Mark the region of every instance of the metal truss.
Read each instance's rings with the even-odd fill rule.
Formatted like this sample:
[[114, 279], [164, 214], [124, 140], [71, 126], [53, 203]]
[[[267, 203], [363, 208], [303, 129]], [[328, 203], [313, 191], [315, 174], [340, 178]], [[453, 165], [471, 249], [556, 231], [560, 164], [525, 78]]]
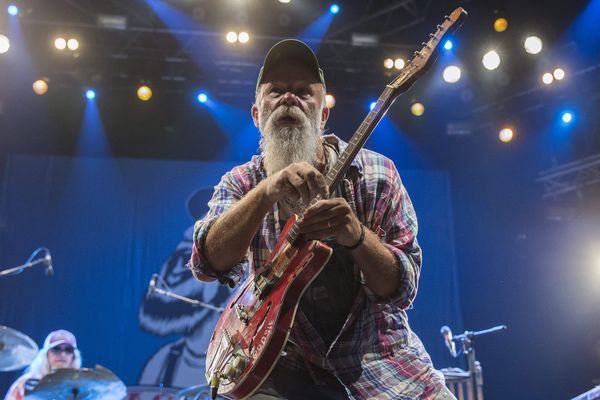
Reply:
[[559, 166], [540, 172], [536, 182], [542, 184], [544, 188], [543, 198], [554, 198], [572, 192], [580, 192], [583, 188], [595, 185], [600, 184], [600, 154]]

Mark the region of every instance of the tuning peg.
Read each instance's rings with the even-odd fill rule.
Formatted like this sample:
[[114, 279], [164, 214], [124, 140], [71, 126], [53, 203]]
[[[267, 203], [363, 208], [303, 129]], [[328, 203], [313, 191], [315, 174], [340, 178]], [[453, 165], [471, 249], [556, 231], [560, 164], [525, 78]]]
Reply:
[[437, 26], [436, 24], [436, 29], [438, 29], [438, 30], [442, 28], [442, 26], [438, 24]]
[[415, 51], [413, 54], [414, 57], [420, 57], [421, 55], [420, 51]]
[[450, 17], [447, 15], [445, 15], [444, 18], [446, 20], [450, 20]]
[[429, 33], [429, 37], [432, 38], [436, 35], [432, 33]]
[[425, 42], [421, 42], [421, 46], [423, 47], [427, 46], [427, 43]]

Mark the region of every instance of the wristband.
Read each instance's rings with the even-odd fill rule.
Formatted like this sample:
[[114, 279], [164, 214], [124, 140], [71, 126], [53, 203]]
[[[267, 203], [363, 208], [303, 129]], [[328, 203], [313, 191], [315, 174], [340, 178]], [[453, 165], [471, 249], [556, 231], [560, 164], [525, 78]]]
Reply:
[[361, 245], [364, 240], [365, 236], [365, 229], [363, 224], [360, 224], [361, 230], [360, 236], [358, 240], [354, 245], [350, 246], [342, 246], [349, 250], [351, 250], [355, 249], [359, 246]]

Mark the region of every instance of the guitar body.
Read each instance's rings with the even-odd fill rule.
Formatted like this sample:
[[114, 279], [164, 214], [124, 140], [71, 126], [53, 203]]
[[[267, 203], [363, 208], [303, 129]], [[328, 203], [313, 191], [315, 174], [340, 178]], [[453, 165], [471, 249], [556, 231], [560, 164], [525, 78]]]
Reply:
[[298, 218], [294, 214], [285, 225], [280, 239], [266, 263], [275, 274], [266, 278], [273, 285], [265, 284], [265, 278], [251, 274], [245, 281], [226, 307], [215, 329], [207, 350], [207, 378], [210, 382], [215, 376], [219, 376], [218, 394], [235, 399], [248, 397], [258, 388], [267, 377], [276, 363], [286, 343], [292, 328], [299, 301], [306, 289], [326, 265], [332, 253], [332, 249], [319, 241], [309, 241], [298, 247], [292, 246], [287, 240], [287, 234]]

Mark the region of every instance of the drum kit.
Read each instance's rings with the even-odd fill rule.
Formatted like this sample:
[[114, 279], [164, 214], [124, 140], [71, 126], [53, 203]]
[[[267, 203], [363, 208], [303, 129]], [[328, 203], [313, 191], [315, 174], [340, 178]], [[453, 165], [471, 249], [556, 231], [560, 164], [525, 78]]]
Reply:
[[[72, 368], [58, 369], [44, 376], [35, 386], [32, 390], [25, 392], [25, 400], [205, 400], [210, 399], [210, 388], [206, 385], [193, 386], [182, 390], [169, 388], [146, 386], [134, 386], [126, 387], [122, 381], [111, 371], [101, 366], [97, 366], [93, 369], [87, 368], [76, 369]], [[15, 329], [0, 325], [0, 371], [14, 371], [22, 369], [31, 363], [39, 351], [37, 344], [27, 335]]]

